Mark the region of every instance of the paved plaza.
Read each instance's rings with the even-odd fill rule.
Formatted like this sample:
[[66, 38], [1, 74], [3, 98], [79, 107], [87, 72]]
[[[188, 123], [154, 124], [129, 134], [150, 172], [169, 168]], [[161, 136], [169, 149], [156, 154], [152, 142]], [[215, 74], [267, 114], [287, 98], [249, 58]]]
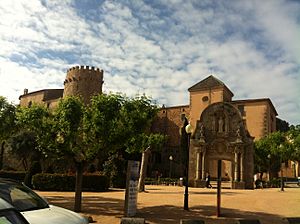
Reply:
[[[288, 223], [285, 217], [300, 217], [300, 188], [286, 188], [284, 192], [280, 192], [278, 188], [247, 190], [242, 190], [222, 189], [221, 208], [222, 217], [217, 219], [215, 215], [216, 213], [216, 189], [189, 188], [189, 211], [183, 211], [183, 195], [184, 187], [172, 186], [164, 186], [146, 185], [146, 192], [139, 193], [138, 198], [138, 210], [137, 217], [141, 217], [145, 218], [147, 223], [160, 224], [179, 224], [180, 219], [202, 219], [209, 223], [223, 223], [227, 224], [234, 223], [239, 219], [259, 219], [262, 224], [271, 224]], [[111, 191], [98, 193], [88, 192], [83, 192], [83, 205], [82, 207], [83, 215], [92, 216], [96, 223], [107, 224], [120, 224], [120, 219], [123, 215], [123, 211], [125, 190], [116, 189]], [[74, 192], [37, 192], [43, 196], [52, 204], [72, 209], [74, 202]]]

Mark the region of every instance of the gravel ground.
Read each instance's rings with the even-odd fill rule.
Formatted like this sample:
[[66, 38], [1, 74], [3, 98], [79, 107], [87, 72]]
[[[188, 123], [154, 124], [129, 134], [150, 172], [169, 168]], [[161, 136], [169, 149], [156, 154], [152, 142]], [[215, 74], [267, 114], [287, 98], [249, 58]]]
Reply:
[[[160, 186], [148, 185], [145, 192], [138, 194], [138, 210], [137, 217], [145, 218], [147, 223], [160, 224], [171, 224], [175, 223], [179, 224], [180, 219], [202, 219], [208, 223], [234, 223], [239, 219], [259, 219], [262, 224], [271, 224], [288, 223], [285, 217], [300, 217], [300, 188], [286, 188], [284, 192], [280, 192], [279, 189], [236, 190], [228, 189], [222, 189], [221, 198], [221, 211], [222, 217], [218, 218], [215, 216], [216, 212], [216, 189], [189, 188], [189, 211], [183, 210], [183, 194], [184, 188], [176, 186]], [[124, 190], [112, 189], [111, 191], [98, 193], [88, 192], [83, 192], [82, 209], [82, 214], [86, 216], [91, 216], [96, 223], [105, 224], [120, 224], [120, 219], [123, 215], [123, 211], [125, 194]], [[52, 204], [67, 208], [72, 210], [74, 203], [74, 192], [37, 192], [44, 197]]]

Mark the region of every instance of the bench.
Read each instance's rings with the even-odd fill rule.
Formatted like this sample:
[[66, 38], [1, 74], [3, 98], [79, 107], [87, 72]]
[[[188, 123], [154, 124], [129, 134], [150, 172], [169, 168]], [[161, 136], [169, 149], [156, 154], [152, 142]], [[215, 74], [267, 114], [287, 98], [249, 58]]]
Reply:
[[285, 186], [290, 184], [295, 185], [296, 185], [300, 186], [300, 180], [299, 179], [297, 180], [284, 181], [284, 184]]

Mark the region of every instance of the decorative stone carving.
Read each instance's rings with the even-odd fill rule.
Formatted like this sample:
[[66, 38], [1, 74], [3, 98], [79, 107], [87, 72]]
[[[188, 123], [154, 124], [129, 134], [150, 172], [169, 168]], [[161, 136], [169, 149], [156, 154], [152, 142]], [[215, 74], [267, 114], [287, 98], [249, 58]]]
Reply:
[[204, 127], [202, 123], [200, 125], [200, 138], [203, 138], [204, 136]]
[[219, 133], [223, 133], [224, 131], [224, 118], [223, 117], [219, 117], [218, 122], [218, 131]]
[[232, 167], [230, 175], [232, 181], [237, 182], [231, 185], [233, 188], [242, 186], [246, 188], [253, 188], [253, 139], [248, 135], [243, 123], [242, 117], [237, 109], [231, 103], [220, 102], [222, 103], [216, 103], [209, 106], [202, 112], [201, 117], [197, 122], [195, 133], [191, 142], [191, 151], [192, 153], [190, 157], [193, 162], [191, 162], [190, 171], [194, 179], [195, 186], [202, 186], [201, 184], [206, 172], [210, 172], [212, 168], [212, 163], [209, 161], [216, 160], [222, 160], [231, 161]]

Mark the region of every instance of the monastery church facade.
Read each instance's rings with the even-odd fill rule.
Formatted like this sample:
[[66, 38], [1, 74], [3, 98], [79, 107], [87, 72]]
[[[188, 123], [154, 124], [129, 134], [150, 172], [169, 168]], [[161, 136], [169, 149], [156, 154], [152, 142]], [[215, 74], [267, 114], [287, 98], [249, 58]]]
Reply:
[[[232, 100], [234, 95], [226, 85], [214, 76], [209, 76], [188, 89], [190, 101], [188, 105], [168, 107], [163, 106], [160, 110], [157, 119], [153, 122], [152, 131], [161, 133], [168, 136], [168, 140], [164, 146], [162, 152], [154, 152], [151, 158], [149, 169], [149, 175], [158, 170], [165, 176], [177, 177], [183, 174], [182, 155], [180, 150], [181, 140], [181, 136], [179, 131], [183, 125], [183, 118], [187, 118], [194, 129], [194, 133], [191, 142], [189, 167], [190, 175], [189, 181], [192, 186], [202, 186], [205, 174], [207, 172], [211, 173], [212, 177], [216, 176], [216, 163], [217, 159], [222, 159], [223, 163], [222, 175], [236, 183], [234, 188], [249, 188], [253, 180], [253, 141], [261, 138], [272, 132], [276, 131], [276, 120], [277, 112], [269, 98], [238, 100]], [[66, 96], [75, 95], [79, 95], [83, 97], [85, 103], [88, 103], [92, 95], [102, 93], [103, 77], [103, 71], [97, 68], [86, 66], [76, 66], [67, 70], [66, 78], [64, 81], [64, 89], [46, 89], [33, 92], [29, 92], [25, 89], [24, 94], [19, 97], [20, 101], [20, 106], [29, 106], [33, 103], [43, 104], [49, 108], [56, 107], [60, 99]]]

